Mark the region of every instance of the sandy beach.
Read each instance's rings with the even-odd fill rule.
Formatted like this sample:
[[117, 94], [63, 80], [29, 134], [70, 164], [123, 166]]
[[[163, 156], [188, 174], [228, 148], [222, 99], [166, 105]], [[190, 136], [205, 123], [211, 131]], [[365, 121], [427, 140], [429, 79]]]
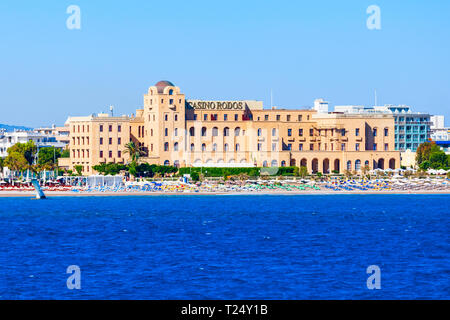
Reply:
[[[298, 190], [292, 191], [265, 191], [249, 192], [168, 192], [144, 192], [146, 191], [138, 192], [77, 192], [65, 191], [67, 192], [49, 191], [45, 192], [46, 197], [100, 197], [123, 196], [175, 196], [224, 195], [234, 196], [239, 195], [334, 195], [339, 194], [343, 195], [348, 194], [354, 194], [363, 195], [367, 194], [371, 195], [376, 194], [450, 194], [450, 190], [393, 190], [371, 191], [340, 191], [318, 190], [306, 190], [302, 191]], [[25, 197], [34, 198], [36, 194], [34, 191], [2, 191], [0, 194], [0, 198], [5, 197]]]

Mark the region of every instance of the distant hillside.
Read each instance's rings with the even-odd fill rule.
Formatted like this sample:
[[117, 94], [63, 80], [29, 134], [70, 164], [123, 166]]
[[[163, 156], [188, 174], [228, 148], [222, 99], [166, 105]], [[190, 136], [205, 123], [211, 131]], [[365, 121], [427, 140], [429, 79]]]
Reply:
[[23, 130], [32, 130], [32, 128], [21, 126], [13, 126], [4, 124], [0, 124], [0, 129], [5, 129], [6, 131]]

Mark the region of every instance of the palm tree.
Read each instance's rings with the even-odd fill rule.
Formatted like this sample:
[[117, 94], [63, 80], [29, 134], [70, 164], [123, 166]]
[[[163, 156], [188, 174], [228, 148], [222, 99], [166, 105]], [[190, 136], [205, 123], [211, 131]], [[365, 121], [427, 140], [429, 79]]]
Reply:
[[130, 143], [125, 144], [125, 148], [124, 153], [130, 155], [132, 162], [136, 163], [139, 158], [141, 154], [141, 151], [139, 147], [132, 141], [128, 142]]

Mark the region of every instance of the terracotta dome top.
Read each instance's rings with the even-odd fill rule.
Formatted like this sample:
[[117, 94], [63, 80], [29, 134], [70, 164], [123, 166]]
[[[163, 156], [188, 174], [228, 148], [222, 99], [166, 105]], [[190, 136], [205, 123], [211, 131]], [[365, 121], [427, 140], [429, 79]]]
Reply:
[[160, 94], [164, 92], [164, 89], [168, 86], [174, 86], [174, 84], [169, 81], [160, 81], [154, 86], [156, 86], [158, 90], [158, 94], [159, 92]]

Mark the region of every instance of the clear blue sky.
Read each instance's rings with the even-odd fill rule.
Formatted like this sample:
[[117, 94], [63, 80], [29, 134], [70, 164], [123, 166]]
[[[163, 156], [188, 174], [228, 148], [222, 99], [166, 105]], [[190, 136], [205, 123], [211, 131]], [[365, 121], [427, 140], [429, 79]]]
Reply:
[[[69, 115], [85, 115], [106, 110], [110, 104], [115, 105], [117, 114], [129, 114], [142, 104], [142, 96], [150, 86], [162, 79], [174, 82], [189, 98], [208, 99], [261, 99], [270, 106], [270, 88], [274, 93], [274, 104], [281, 107], [296, 108], [312, 105], [315, 98], [323, 97], [333, 105], [353, 104], [372, 105], [375, 88], [378, 93], [379, 104], [408, 104], [418, 111], [446, 115], [449, 124], [450, 116], [450, 0], [419, 1], [365, 0], [266, 1], [262, 0], [192, 1], [101, 1], [97, 0], [45, 1], [1, 0], [0, 5], [0, 123], [35, 126], [63, 123]], [[81, 7], [81, 30], [67, 30], [66, 25], [66, 9], [71, 3]], [[368, 30], [366, 8], [374, 3], [381, 8], [381, 30]]]

